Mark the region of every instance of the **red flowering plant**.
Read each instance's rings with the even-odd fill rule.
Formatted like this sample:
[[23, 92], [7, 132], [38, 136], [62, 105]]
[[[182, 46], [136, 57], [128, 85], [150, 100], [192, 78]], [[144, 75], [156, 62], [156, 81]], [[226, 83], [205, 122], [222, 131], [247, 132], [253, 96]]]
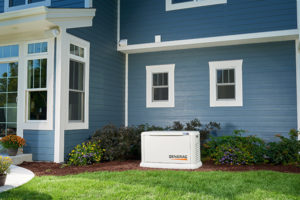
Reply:
[[23, 138], [15, 135], [9, 135], [4, 137], [0, 140], [0, 141], [3, 147], [8, 148], [17, 149], [22, 147], [25, 146], [26, 142]]

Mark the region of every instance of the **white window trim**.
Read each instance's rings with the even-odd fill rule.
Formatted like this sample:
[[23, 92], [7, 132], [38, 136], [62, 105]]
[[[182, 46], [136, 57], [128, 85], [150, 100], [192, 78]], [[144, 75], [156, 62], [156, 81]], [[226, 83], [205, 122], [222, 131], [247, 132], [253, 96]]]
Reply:
[[[175, 85], [175, 64], [170, 64], [166, 65], [158, 65], [146, 66], [146, 104], [147, 108], [161, 108], [165, 107], [166, 108], [171, 107], [175, 107], [175, 91], [174, 93]], [[152, 80], [153, 82], [152, 74], [154, 73], [168, 73], [169, 96], [168, 101], [157, 101], [153, 102], [152, 97]]]
[[208, 6], [213, 5], [222, 4], [226, 4], [227, 2], [227, 0], [195, 0], [192, 2], [185, 2], [173, 4], [172, 1], [173, 0], [166, 0], [166, 11], [168, 11], [184, 9], [196, 7]]
[[[54, 87], [54, 39], [48, 39], [50, 40], [32, 41], [20, 44], [20, 65], [19, 74], [18, 105], [20, 102], [20, 107], [18, 107], [18, 120], [21, 116], [20, 124], [21, 129], [36, 130], [53, 130], [53, 116], [54, 108], [53, 110], [54, 103], [53, 105]], [[47, 90], [47, 120], [29, 120], [28, 117], [29, 112], [28, 107], [28, 91], [32, 91], [27, 88], [28, 70], [27, 72], [28, 65], [27, 67], [28, 60], [35, 59], [41, 59], [43, 58], [47, 58], [47, 88], [44, 90]], [[28, 54], [28, 44], [34, 43], [38, 43], [40, 42], [48, 42], [48, 52], [46, 53]]]
[[[243, 91], [242, 72], [242, 68], [243, 60], [231, 60], [229, 61], [219, 61], [209, 62], [210, 74], [210, 107], [242, 107], [243, 105]], [[235, 99], [231, 100], [232, 99], [226, 100], [217, 100], [217, 70], [221, 70], [219, 69], [235, 69]]]
[[9, 7], [9, 0], [4, 0], [4, 12], [14, 11], [24, 9], [36, 7], [43, 6], [51, 6], [51, 0], [47, 0], [40, 2], [32, 3], [28, 4], [28, 0], [25, 0], [25, 5], [21, 5], [12, 7]]
[[[66, 92], [66, 101], [64, 102], [67, 102], [66, 109], [67, 113], [66, 118], [66, 130], [73, 130], [88, 129], [89, 127], [89, 82], [90, 60], [90, 44], [89, 42], [82, 39], [69, 34], [67, 34], [68, 39], [67, 48], [68, 52], [67, 55], [68, 55], [67, 59], [68, 66], [66, 69], [67, 74], [66, 83], [65, 81], [67, 91]], [[76, 60], [85, 63], [84, 68], [84, 98], [85, 96], [84, 103], [84, 121], [69, 121], [69, 69], [70, 71], [69, 63], [70, 59]], [[84, 48], [84, 58], [70, 54], [70, 44], [73, 44], [78, 46]]]

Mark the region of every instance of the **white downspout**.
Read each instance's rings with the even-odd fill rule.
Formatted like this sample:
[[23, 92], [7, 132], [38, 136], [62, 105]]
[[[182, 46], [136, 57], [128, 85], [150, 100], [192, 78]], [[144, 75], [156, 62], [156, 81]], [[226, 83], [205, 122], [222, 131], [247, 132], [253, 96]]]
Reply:
[[125, 57], [126, 57], [125, 60], [125, 125], [127, 128], [128, 124], [128, 54], [126, 54]]

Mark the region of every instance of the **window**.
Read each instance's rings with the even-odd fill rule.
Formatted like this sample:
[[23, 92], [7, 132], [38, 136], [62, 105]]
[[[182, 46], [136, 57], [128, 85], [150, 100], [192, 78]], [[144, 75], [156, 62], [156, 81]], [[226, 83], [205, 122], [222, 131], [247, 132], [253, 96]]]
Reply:
[[25, 58], [25, 68], [23, 73], [26, 74], [25, 85], [23, 86], [25, 91], [25, 96], [21, 96], [20, 98], [25, 100], [25, 123], [21, 126], [27, 129], [49, 130], [53, 129], [52, 125], [53, 107], [53, 78], [54, 70], [53, 72], [54, 50], [54, 40], [48, 40], [46, 41], [25, 43], [24, 50], [26, 51]]
[[16, 135], [17, 123], [17, 105], [18, 83], [18, 62], [9, 62], [7, 63], [0, 63], [0, 137], [7, 136], [5, 135], [12, 134]]
[[235, 106], [243, 106], [242, 75], [242, 66], [243, 60], [234, 60], [232, 61], [225, 61], [209, 62], [210, 72], [210, 107]]
[[89, 105], [88, 107], [89, 99], [88, 101], [89, 95], [89, 46], [90, 48], [89, 42], [83, 40], [79, 38], [69, 35], [70, 41], [68, 53], [69, 57], [69, 65], [68, 72], [69, 76], [68, 85], [68, 93], [67, 97], [68, 101], [68, 106], [67, 129], [69, 130], [84, 129], [88, 129], [88, 113]]
[[23, 9], [35, 7], [42, 6], [50, 6], [51, 4], [51, 0], [5, 0], [5, 7], [4, 5], [5, 11], [11, 11]]
[[147, 89], [146, 98], [146, 103], [148, 108], [163, 107], [174, 107], [175, 102], [174, 97], [174, 74], [175, 66], [174, 64], [172, 65], [166, 65], [150, 66], [146, 66], [146, 80], [146, 85]]
[[76, 61], [70, 60], [69, 83], [69, 121], [79, 121], [83, 122], [84, 120], [84, 69], [84, 63], [83, 63]]
[[207, 6], [212, 5], [223, 4], [227, 3], [227, 0], [166, 0], [166, 9], [167, 11], [183, 9], [196, 7]]

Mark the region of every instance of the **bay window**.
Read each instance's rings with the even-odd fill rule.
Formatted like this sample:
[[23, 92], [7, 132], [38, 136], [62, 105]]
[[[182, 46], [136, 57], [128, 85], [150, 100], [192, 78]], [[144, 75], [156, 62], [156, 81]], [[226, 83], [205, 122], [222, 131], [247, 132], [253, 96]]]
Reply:
[[4, 6], [5, 12], [29, 8], [41, 6], [50, 6], [51, 4], [51, 0], [4, 0]]

